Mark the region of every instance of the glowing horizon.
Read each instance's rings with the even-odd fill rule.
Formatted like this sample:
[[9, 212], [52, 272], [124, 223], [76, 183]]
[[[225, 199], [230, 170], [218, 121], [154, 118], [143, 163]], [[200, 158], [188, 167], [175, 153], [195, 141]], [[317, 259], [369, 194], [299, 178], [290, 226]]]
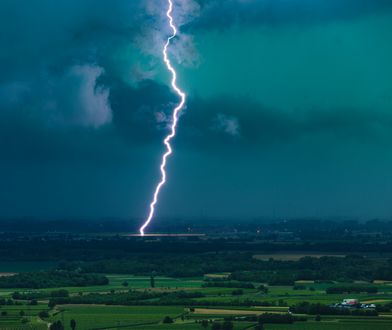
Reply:
[[173, 152], [171, 141], [176, 135], [179, 115], [185, 104], [186, 100], [186, 94], [177, 86], [177, 73], [172, 65], [168, 55], [168, 50], [172, 39], [177, 36], [178, 30], [176, 26], [172, 15], [173, 9], [173, 4], [172, 0], [168, 0], [168, 9], [166, 13], [172, 33], [172, 35], [168, 37], [162, 51], [163, 59], [166, 65], [167, 69], [172, 75], [171, 86], [178, 96], [179, 96], [180, 100], [179, 104], [173, 109], [172, 122], [170, 128], [170, 134], [163, 140], [166, 147], [166, 151], [163, 155], [160, 167], [161, 179], [157, 185], [154, 192], [152, 201], [150, 204], [150, 210], [146, 220], [139, 230], [141, 236], [145, 236], [145, 230], [149, 225], [154, 217], [156, 205], [158, 201], [160, 191], [165, 184], [167, 180], [166, 167], [168, 158]]

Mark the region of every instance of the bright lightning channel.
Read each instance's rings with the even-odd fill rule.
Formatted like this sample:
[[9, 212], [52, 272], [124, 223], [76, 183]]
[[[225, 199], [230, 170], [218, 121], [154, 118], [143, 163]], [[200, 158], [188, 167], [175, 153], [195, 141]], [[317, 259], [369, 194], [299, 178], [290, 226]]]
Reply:
[[168, 9], [166, 13], [172, 33], [172, 35], [168, 37], [162, 52], [164, 61], [167, 67], [167, 69], [172, 75], [171, 85], [173, 89], [179, 97], [180, 101], [173, 111], [171, 127], [170, 128], [170, 134], [163, 140], [166, 147], [166, 151], [163, 155], [160, 167], [161, 179], [154, 192], [152, 201], [150, 205], [150, 210], [147, 218], [143, 225], [139, 229], [141, 236], [145, 236], [145, 230], [151, 222], [154, 216], [156, 205], [158, 201], [160, 191], [165, 184], [167, 179], [166, 168], [168, 158], [173, 152], [171, 141], [176, 135], [177, 128], [180, 112], [184, 108], [186, 101], [186, 94], [177, 86], [177, 73], [172, 65], [168, 55], [168, 50], [172, 40], [177, 36], [178, 30], [174, 22], [173, 15], [173, 0], [168, 0]]

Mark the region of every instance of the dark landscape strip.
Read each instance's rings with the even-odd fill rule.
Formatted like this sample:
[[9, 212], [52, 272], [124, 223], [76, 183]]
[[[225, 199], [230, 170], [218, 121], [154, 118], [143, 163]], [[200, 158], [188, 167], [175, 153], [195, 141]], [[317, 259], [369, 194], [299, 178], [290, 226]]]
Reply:
[[111, 327], [91, 328], [87, 330], [102, 330], [111, 329], [124, 328], [135, 327], [149, 325], [153, 325], [161, 323], [159, 322], [150, 322], [146, 323], [132, 324], [123, 325], [109, 326]]

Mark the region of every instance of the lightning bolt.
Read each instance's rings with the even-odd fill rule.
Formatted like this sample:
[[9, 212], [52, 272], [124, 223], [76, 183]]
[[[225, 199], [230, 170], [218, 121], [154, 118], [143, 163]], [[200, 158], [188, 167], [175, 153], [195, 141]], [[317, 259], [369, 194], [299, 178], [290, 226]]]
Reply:
[[160, 167], [161, 179], [157, 185], [154, 192], [152, 201], [151, 202], [148, 216], [144, 223], [139, 229], [141, 236], [145, 236], [145, 230], [151, 222], [154, 216], [156, 207], [161, 189], [165, 184], [167, 180], [166, 167], [168, 159], [172, 154], [173, 150], [171, 145], [171, 141], [176, 135], [180, 112], [184, 108], [186, 101], [186, 94], [177, 86], [177, 73], [172, 65], [168, 55], [168, 50], [172, 40], [177, 36], [178, 30], [175, 24], [173, 16], [173, 0], [167, 0], [168, 4], [168, 9], [166, 14], [172, 33], [167, 39], [162, 51], [163, 59], [166, 65], [167, 69], [172, 75], [171, 86], [179, 97], [180, 101], [173, 111], [172, 117], [172, 121], [170, 129], [170, 134], [166, 136], [163, 142], [166, 147], [166, 151], [163, 155]]

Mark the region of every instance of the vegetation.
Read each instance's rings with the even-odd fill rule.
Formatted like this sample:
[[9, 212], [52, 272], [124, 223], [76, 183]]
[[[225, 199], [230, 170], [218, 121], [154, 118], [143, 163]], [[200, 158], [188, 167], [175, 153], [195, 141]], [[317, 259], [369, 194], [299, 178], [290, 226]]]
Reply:
[[326, 293], [331, 294], [354, 293], [377, 293], [379, 289], [375, 286], [362, 286], [364, 285], [358, 286], [359, 285], [355, 286], [335, 286], [329, 287], [326, 289]]
[[11, 276], [0, 277], [0, 288], [31, 288], [35, 289], [71, 286], [75, 286], [79, 287], [95, 285], [104, 285], [108, 284], [108, 278], [102, 275], [82, 273], [76, 271], [54, 270], [52, 271], [35, 272], [25, 273], [21, 273]]
[[47, 291], [37, 291], [21, 292], [17, 291], [12, 294], [12, 298], [16, 300], [34, 300], [52, 297], [68, 297], [69, 295], [69, 291], [64, 289], [59, 289], [61, 290]]
[[265, 313], [259, 317], [258, 322], [262, 324], [291, 324], [295, 322], [295, 317], [289, 314], [277, 314]]
[[163, 323], [168, 324], [170, 324], [174, 322], [172, 318], [170, 316], [166, 316], [163, 320]]
[[[275, 242], [275, 232], [265, 234], [266, 239], [231, 238], [203, 239], [192, 238], [179, 240], [168, 238], [143, 240], [139, 238], [103, 237], [46, 239], [32, 238], [28, 240], [7, 238], [0, 242], [0, 255], [2, 259], [29, 260], [29, 265], [43, 261], [64, 260], [45, 271], [37, 271], [38, 266], [25, 273], [21, 263], [17, 268], [24, 271], [3, 270], [6, 276], [0, 276], [0, 329], [10, 330], [79, 329], [104, 329], [181, 330], [225, 329], [240, 330], [248, 329], [279, 330], [388, 330], [392, 328], [392, 285], [388, 282], [392, 277], [392, 238], [386, 231], [382, 245], [376, 239], [353, 236], [349, 244], [345, 241], [335, 242], [326, 237], [335, 236], [331, 227], [321, 225], [324, 231], [317, 234], [317, 239], [285, 241]], [[299, 237], [310, 235], [305, 226], [299, 226], [300, 230], [288, 222], [286, 230], [292, 230]], [[341, 301], [348, 298], [358, 299], [359, 304], [351, 308], [342, 307]], [[320, 246], [326, 254], [341, 250], [354, 252], [338, 256], [327, 256], [320, 252]], [[368, 251], [366, 257], [357, 252], [361, 249]], [[314, 256], [305, 256], [308, 251], [316, 251]], [[279, 231], [282, 224], [270, 228]], [[260, 257], [261, 250], [269, 257]], [[295, 249], [302, 250], [293, 255]]]
[[[9, 294], [17, 297], [28, 298], [37, 297], [38, 301], [37, 305], [31, 307], [30, 300], [14, 300], [10, 297], [5, 297], [5, 304], [1, 309], [5, 316], [0, 316], [0, 328], [3, 329], [1, 320], [9, 320], [7, 324], [19, 324], [19, 326], [40, 327], [35, 318], [40, 318], [44, 324], [51, 323], [52, 329], [61, 326], [66, 330], [72, 330], [71, 321], [76, 321], [76, 329], [106, 328], [142, 324], [139, 328], [147, 330], [187, 329], [191, 330], [216, 328], [223, 329], [232, 324], [233, 330], [254, 329], [280, 330], [319, 329], [315, 322], [319, 323], [321, 328], [331, 324], [339, 325], [344, 319], [345, 329], [351, 330], [351, 324], [357, 324], [362, 319], [376, 329], [384, 330], [384, 324], [392, 327], [392, 318], [386, 320], [381, 314], [390, 313], [391, 303], [377, 303], [377, 310], [353, 309], [337, 309], [327, 306], [333, 302], [338, 302], [347, 297], [343, 294], [329, 295], [325, 290], [337, 284], [313, 283], [315, 291], [308, 290], [305, 284], [298, 291], [289, 286], [273, 287], [262, 286], [267, 293], [261, 294], [258, 289], [235, 289], [244, 291], [242, 296], [232, 297], [233, 288], [219, 287], [204, 287], [202, 278], [177, 281], [156, 276], [156, 288], [150, 289], [150, 276], [143, 277], [144, 288], [140, 287], [138, 283], [142, 278], [119, 275], [108, 275], [110, 282], [107, 286], [45, 290], [41, 289]], [[392, 294], [373, 295], [366, 293], [361, 293], [363, 300], [392, 299]], [[177, 283], [185, 286], [190, 285], [186, 290], [165, 287], [166, 283]], [[381, 291], [387, 290], [389, 285], [381, 284], [373, 284]], [[50, 297], [50, 307], [42, 301], [44, 296]], [[123, 285], [125, 279], [129, 284], [126, 289]], [[291, 315], [287, 314], [288, 308], [282, 306], [290, 306]], [[255, 283], [257, 288], [262, 285]], [[356, 293], [352, 296], [359, 298]], [[174, 323], [167, 323], [170, 319]], [[324, 330], [336, 330], [328, 328]], [[31, 328], [20, 328], [26, 330]]]
[[208, 281], [201, 286], [206, 287], [217, 287], [236, 288], [253, 289], [256, 287], [251, 283], [247, 282], [233, 281], [223, 281], [211, 280], [213, 281]]
[[339, 308], [327, 306], [319, 303], [313, 304], [306, 302], [293, 306], [290, 310], [294, 313], [300, 314], [319, 315], [344, 315], [367, 316], [378, 316], [378, 312], [374, 309], [370, 309], [366, 310], [353, 308]]
[[106, 293], [102, 294], [98, 293], [91, 293], [86, 295], [58, 298], [54, 298], [49, 301], [49, 307], [53, 307], [60, 304], [62, 305], [67, 304], [93, 304], [116, 305], [130, 306], [139, 305], [191, 305], [195, 303], [190, 299], [205, 297], [201, 292], [192, 292], [178, 291], [167, 293], [169, 292], [131, 291], [130, 292], [110, 293]]
[[60, 322], [62, 321], [58, 321], [54, 322], [54, 323], [50, 325], [49, 330], [64, 330], [64, 327], [62, 323]]
[[[296, 261], [292, 260], [285, 261], [272, 259], [268, 260], [258, 260], [254, 258], [252, 253], [240, 252], [224, 252], [217, 254], [194, 254], [190, 259], [188, 255], [174, 254], [129, 255], [126, 259], [104, 259], [99, 261], [81, 262], [61, 262], [60, 268], [67, 271], [81, 270], [85, 273], [107, 273], [147, 275], [156, 270], [159, 276], [183, 277], [202, 276], [208, 273], [220, 273], [227, 272], [231, 273], [230, 281], [207, 281], [204, 286], [226, 286], [233, 287], [234, 283], [241, 288], [251, 287], [250, 282], [260, 282], [272, 285], [294, 285], [296, 280], [342, 281], [347, 282], [359, 280], [367, 281], [380, 280], [392, 280], [392, 260], [384, 259], [371, 259], [356, 255], [351, 255], [344, 257], [304, 257]], [[154, 277], [151, 275], [151, 287], [154, 287]]]

